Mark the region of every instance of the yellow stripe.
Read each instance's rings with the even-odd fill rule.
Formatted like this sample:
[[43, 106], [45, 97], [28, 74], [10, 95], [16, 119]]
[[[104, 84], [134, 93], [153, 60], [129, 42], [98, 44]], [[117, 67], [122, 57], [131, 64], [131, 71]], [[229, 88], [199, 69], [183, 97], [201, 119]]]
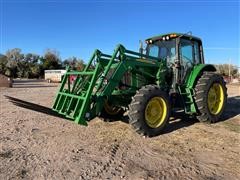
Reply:
[[136, 59], [137, 61], [151, 64], [156, 64], [156, 63], [150, 60], [142, 59]]

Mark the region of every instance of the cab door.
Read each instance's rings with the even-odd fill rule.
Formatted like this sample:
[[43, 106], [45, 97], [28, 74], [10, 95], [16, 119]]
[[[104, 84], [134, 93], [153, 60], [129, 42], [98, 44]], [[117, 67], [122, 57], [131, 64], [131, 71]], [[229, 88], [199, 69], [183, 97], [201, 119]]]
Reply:
[[180, 41], [179, 51], [180, 61], [180, 78], [182, 83], [184, 83], [187, 78], [187, 77], [190, 73], [194, 65], [199, 63], [199, 50], [198, 52], [199, 47], [197, 42], [189, 39], [183, 39], [183, 37]]

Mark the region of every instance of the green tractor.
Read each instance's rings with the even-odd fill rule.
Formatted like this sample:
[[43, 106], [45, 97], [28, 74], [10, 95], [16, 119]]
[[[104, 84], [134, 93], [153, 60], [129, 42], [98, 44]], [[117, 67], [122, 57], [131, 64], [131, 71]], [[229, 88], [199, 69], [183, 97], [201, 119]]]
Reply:
[[209, 64], [205, 64], [201, 39], [188, 34], [172, 33], [152, 37], [145, 40], [147, 48], [143, 49], [142, 42], [138, 53], [128, 50], [122, 45], [118, 45], [112, 55], [105, 54], [96, 49], [89, 62], [82, 72], [67, 69], [58, 92], [52, 109], [67, 118], [73, 120], [77, 123], [87, 125], [87, 122], [97, 116], [112, 118], [121, 118], [124, 112], [128, 112], [129, 122], [138, 133], [148, 136], [154, 136], [160, 134], [168, 122], [173, 109], [183, 109], [186, 115], [197, 117], [198, 121], [210, 123], [216, 122], [220, 117], [223, 112], [227, 98], [226, 86], [222, 77], [216, 73], [215, 67]]

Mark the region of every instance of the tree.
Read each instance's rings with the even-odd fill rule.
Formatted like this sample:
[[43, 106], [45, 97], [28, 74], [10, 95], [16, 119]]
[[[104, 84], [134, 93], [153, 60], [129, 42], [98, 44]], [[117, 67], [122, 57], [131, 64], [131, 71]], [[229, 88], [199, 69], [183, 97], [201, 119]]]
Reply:
[[24, 57], [24, 54], [21, 53], [21, 49], [19, 48], [15, 48], [10, 50], [9, 49], [6, 53], [6, 56], [8, 60], [16, 61], [17, 62], [21, 61]]
[[230, 65], [228, 64], [219, 64], [214, 66], [216, 67], [218, 73], [219, 73], [224, 76], [229, 76], [229, 69], [230, 71], [230, 75], [234, 77], [236, 77], [238, 72], [238, 69], [236, 68], [237, 67], [231, 64]]
[[24, 59], [27, 63], [34, 64], [38, 63], [38, 61], [40, 57], [41, 56], [31, 53], [27, 53], [24, 57]]
[[43, 77], [44, 71], [44, 70], [49, 69], [58, 69], [68, 65], [72, 68], [71, 69], [82, 71], [84, 69], [85, 65], [83, 61], [83, 60], [73, 57], [66, 59], [62, 64], [60, 60], [59, 53], [58, 51], [49, 49], [46, 50], [43, 56], [40, 56], [36, 54], [32, 53], [23, 54], [20, 48], [15, 48], [7, 51], [5, 55], [0, 55], [0, 73], [10, 76], [14, 77], [27, 78], [36, 78]]
[[24, 56], [25, 70], [24, 76], [28, 78], [38, 78], [40, 75], [40, 64], [38, 63], [40, 56], [32, 53], [28, 53]]
[[68, 67], [69, 65], [71, 69], [75, 69], [77, 61], [78, 61], [76, 57], [73, 56], [73, 57], [68, 58], [63, 61], [63, 65], [64, 67], [68, 65]]
[[6, 67], [7, 63], [7, 57], [3, 55], [0, 55], [0, 74], [4, 74], [7, 75], [5, 74], [7, 71], [7, 65]]
[[58, 52], [55, 50], [47, 49], [45, 53], [44, 52], [44, 56], [41, 59], [42, 66], [44, 70], [47, 69], [57, 69], [61, 67], [60, 65], [61, 65], [60, 61], [59, 52]]
[[79, 60], [76, 65], [76, 70], [81, 71], [85, 68], [86, 65], [85, 65], [83, 60]]
[[[8, 50], [6, 53], [7, 61], [7, 66], [6, 64], [8, 71], [7, 69], [6, 75], [14, 77], [17, 77], [18, 75], [18, 71], [23, 71], [23, 69], [21, 63], [21, 62], [24, 58], [24, 54], [21, 53], [21, 49], [17, 48], [13, 48], [15, 49]], [[19, 74], [23, 74], [22, 72]]]
[[[3, 60], [1, 64], [2, 64], [2, 68], [5, 72], [6, 75], [14, 77], [27, 78], [35, 78], [39, 77], [40, 73], [40, 64], [38, 63], [39, 59], [39, 55], [34, 54], [32, 53], [28, 53], [24, 55], [19, 48], [13, 48], [15, 49], [8, 50], [6, 53], [6, 60]], [[5, 69], [3, 69], [3, 66], [5, 66]]]
[[84, 69], [85, 65], [83, 60], [79, 59], [78, 59], [75, 57], [71, 57], [69, 58], [65, 60], [64, 59], [63, 66], [69, 65], [72, 70], [76, 70], [81, 71]]
[[33, 78], [39, 78], [40, 76], [41, 70], [39, 65], [38, 64], [34, 64], [34, 65], [30, 67], [30, 71], [31, 73], [30, 77]]

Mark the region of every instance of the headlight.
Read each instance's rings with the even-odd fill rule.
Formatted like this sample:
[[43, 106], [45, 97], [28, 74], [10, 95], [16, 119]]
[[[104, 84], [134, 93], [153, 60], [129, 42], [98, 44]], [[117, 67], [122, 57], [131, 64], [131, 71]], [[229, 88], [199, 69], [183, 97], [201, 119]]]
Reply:
[[161, 38], [165, 41], [165, 37]]
[[152, 40], [148, 40], [150, 41], [148, 42], [152, 44], [153, 41]]
[[166, 36], [166, 40], [169, 40], [169, 36]]

